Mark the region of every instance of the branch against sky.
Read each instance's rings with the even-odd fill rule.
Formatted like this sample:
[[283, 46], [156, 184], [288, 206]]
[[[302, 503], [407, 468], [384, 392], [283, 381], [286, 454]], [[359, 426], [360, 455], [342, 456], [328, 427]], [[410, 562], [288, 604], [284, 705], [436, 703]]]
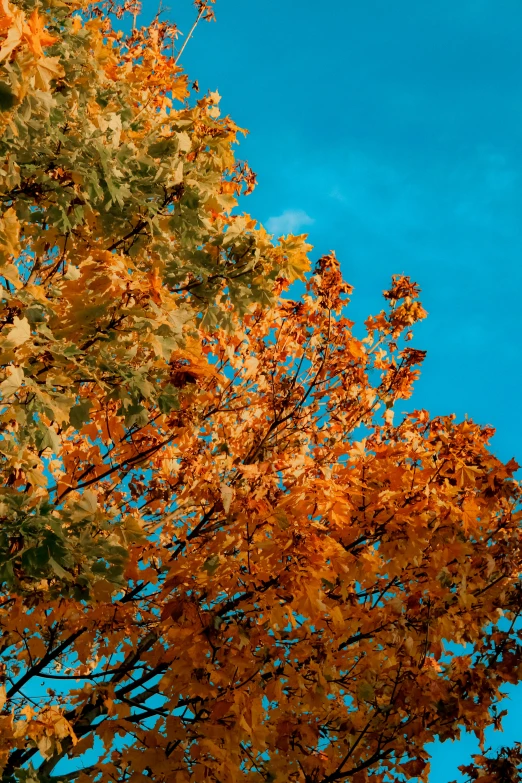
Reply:
[[[1, 438], [0, 761], [4, 783], [74, 779], [81, 781], [267, 781], [385, 783], [401, 777], [427, 779], [429, 742], [500, 725], [495, 709], [505, 684], [518, 681], [522, 665], [520, 630], [520, 487], [513, 479], [516, 461], [504, 464], [489, 451], [492, 429], [419, 410], [403, 414], [426, 353], [411, 346], [415, 325], [426, 317], [416, 284], [404, 275], [394, 276], [381, 311], [366, 318], [364, 340], [353, 335], [348, 306], [351, 292], [333, 252], [319, 259], [310, 274], [306, 236], [283, 236], [277, 244], [249, 215], [231, 214], [240, 194], [251, 191], [256, 177], [231, 151], [239, 130], [230, 118], [220, 118], [217, 92], [190, 103], [187, 79], [171, 57], [173, 26], [159, 21], [124, 36], [112, 30], [106, 11], [77, 4], [36, 8], [28, 1], [4, 5], [0, 28], [3, 96], [3, 177], [0, 189], [1, 308]], [[517, 773], [517, 748], [465, 768], [471, 780]], [[305, 293], [294, 302], [287, 289], [296, 279], [305, 282]], [[199, 4], [198, 19], [212, 10]]]

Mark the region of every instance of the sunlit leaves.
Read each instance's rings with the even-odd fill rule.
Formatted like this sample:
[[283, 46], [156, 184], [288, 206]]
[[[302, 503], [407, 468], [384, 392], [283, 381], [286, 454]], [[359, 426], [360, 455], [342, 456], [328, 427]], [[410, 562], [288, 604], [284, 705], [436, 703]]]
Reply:
[[[202, 323], [229, 330], [257, 303], [270, 304], [283, 282], [281, 250], [251, 217], [229, 214], [242, 190], [252, 189], [252, 175], [247, 165], [235, 162], [233, 148], [240, 130], [229, 117], [220, 118], [217, 92], [188, 105], [187, 78], [173, 60], [171, 46], [172, 27], [158, 20], [124, 38], [98, 9], [80, 4], [53, 3], [35, 8], [32, 2], [5, 3], [0, 22], [0, 56], [4, 94], [0, 177], [1, 373], [4, 480], [12, 492], [57, 505], [75, 491], [89, 487], [102, 475], [133, 471], [163, 447], [152, 444], [148, 427], [186, 406], [186, 388], [214, 375], [199, 347], [188, 356], [184, 347]], [[9, 568], [14, 588], [24, 590], [31, 584], [31, 573]], [[286, 262], [303, 265], [303, 246], [283, 251]], [[99, 536], [93, 551], [101, 551], [108, 542]], [[93, 577], [86, 559], [77, 568]], [[81, 545], [68, 531], [73, 552]], [[56, 582], [56, 569], [48, 568], [48, 577]], [[117, 584], [122, 570], [114, 564]]]
[[[480, 733], [497, 720], [493, 708], [505, 683], [518, 680], [522, 653], [516, 626], [502, 624], [515, 618], [520, 602], [520, 490], [512, 478], [516, 463], [501, 464], [487, 449], [492, 430], [449, 417], [431, 419], [425, 411], [387, 416], [411, 391], [410, 358], [420, 363], [424, 353], [404, 348], [395, 315], [407, 297], [415, 304], [418, 292], [407, 279], [397, 278], [390, 306], [368, 322], [369, 338], [355, 338], [344, 307], [352, 288], [343, 281], [337, 260], [332, 254], [319, 260], [301, 300], [251, 308], [233, 331], [198, 329], [171, 353], [167, 381], [154, 386], [163, 361], [149, 353], [150, 369], [133, 364], [146, 346], [150, 318], [124, 265], [110, 255], [61, 291], [129, 292], [145, 326], [139, 342], [116, 330], [67, 358], [101, 368], [98, 382], [86, 380], [61, 426], [32, 374], [11, 378], [19, 397], [28, 383], [44, 404], [35, 446], [55, 481], [58, 504], [36, 502], [39, 471], [25, 497], [10, 487], [3, 497], [4, 580], [22, 586], [25, 594], [0, 611], [4, 632], [10, 634], [25, 606], [32, 606], [26, 630], [9, 643], [16, 656], [8, 663], [10, 682], [38, 681], [41, 660], [49, 677], [71, 677], [62, 695], [47, 695], [43, 710], [55, 709], [56, 730], [32, 732], [33, 713], [23, 721], [24, 697], [9, 693], [19, 728], [6, 727], [6, 772], [43, 754], [41, 774], [53, 771], [62, 753], [73, 762], [95, 735], [105, 749], [85, 774], [109, 781], [124, 766], [128, 778], [138, 782], [147, 767], [157, 779], [303, 780], [332, 781], [369, 774], [384, 783], [400, 776], [427, 778], [429, 758], [424, 746], [435, 738], [456, 738], [463, 727]], [[63, 366], [43, 358], [38, 378], [50, 377], [67, 390]], [[111, 383], [114, 356], [127, 357], [118, 387]], [[79, 300], [78, 309], [90, 329], [89, 310], [97, 303]], [[54, 331], [70, 329], [70, 310], [60, 324], [51, 320]], [[158, 310], [168, 294], [157, 285]], [[475, 652], [452, 651], [452, 645], [466, 645]], [[4, 455], [20, 455], [5, 443]], [[121, 751], [118, 737], [130, 739]], [[421, 306], [409, 310], [422, 318]], [[113, 263], [120, 276], [108, 274]]]
[[[48, 781], [78, 775], [78, 780], [178, 783], [332, 783], [343, 781], [384, 783], [429, 775], [427, 743], [501, 724], [495, 709], [504, 685], [521, 679], [522, 651], [517, 619], [520, 608], [520, 488], [513, 478], [517, 462], [502, 463], [488, 450], [492, 429], [421, 411], [403, 413], [426, 353], [411, 346], [412, 327], [425, 316], [414, 281], [394, 276], [382, 311], [366, 319], [367, 337], [353, 330], [347, 307], [352, 291], [333, 252], [319, 259], [310, 274], [306, 236], [283, 237], [278, 244], [248, 215], [231, 214], [241, 192], [250, 192], [256, 176], [232, 154], [239, 129], [229, 117], [220, 118], [217, 92], [189, 104], [186, 77], [172, 59], [172, 27], [158, 20], [126, 37], [113, 31], [106, 13], [136, 10], [62, 3], [40, 6], [21, 0], [4, 8], [0, 22], [2, 81], [16, 100], [4, 102], [0, 191], [0, 366], [0, 584], [0, 759], [4, 783]], [[472, 780], [517, 772], [518, 752], [505, 751], [496, 762], [484, 755], [465, 771]], [[294, 302], [284, 294], [294, 279], [306, 282], [304, 295]], [[200, 19], [213, 16], [210, 3], [196, 3]]]

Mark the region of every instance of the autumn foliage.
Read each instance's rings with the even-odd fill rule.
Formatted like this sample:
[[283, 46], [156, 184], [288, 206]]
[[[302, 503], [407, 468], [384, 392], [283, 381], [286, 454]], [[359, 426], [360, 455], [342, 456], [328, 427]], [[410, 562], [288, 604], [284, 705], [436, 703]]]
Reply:
[[[394, 276], [382, 309], [357, 330], [347, 316], [350, 291], [334, 253], [321, 258], [310, 272], [306, 236], [274, 239], [248, 215], [231, 213], [241, 193], [252, 190], [256, 176], [232, 154], [239, 128], [219, 114], [217, 93], [193, 99], [172, 49], [176, 28], [159, 20], [124, 37], [110, 25], [112, 6], [3, 1], [0, 34], [2, 133], [0, 167], [1, 382], [0, 593], [0, 764], [4, 782], [68, 781], [320, 783], [428, 779], [428, 742], [501, 725], [496, 708], [503, 686], [522, 679], [520, 489], [513, 477], [517, 463], [502, 464], [487, 447], [494, 430], [419, 410], [403, 413], [426, 353], [411, 346], [412, 329], [425, 315], [415, 282]], [[514, 747], [494, 756], [485, 752], [463, 771], [476, 783], [514, 783], [520, 770], [520, 748]], [[289, 284], [304, 279], [306, 291], [294, 302]], [[211, 4], [199, 2], [198, 18], [211, 17]]]

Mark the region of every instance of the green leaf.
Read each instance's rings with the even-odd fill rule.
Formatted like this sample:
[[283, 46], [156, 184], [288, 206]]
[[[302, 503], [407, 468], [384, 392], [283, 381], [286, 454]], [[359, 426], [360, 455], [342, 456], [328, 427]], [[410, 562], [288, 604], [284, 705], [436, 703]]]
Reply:
[[138, 403], [134, 403], [124, 410], [125, 424], [129, 427], [135, 424], [139, 426], [143, 426], [146, 425], [149, 419], [147, 409]]
[[365, 701], [371, 701], [374, 699], [375, 693], [373, 686], [369, 683], [365, 681], [358, 684], [357, 690], [357, 694], [360, 700]]
[[76, 429], [81, 429], [83, 425], [89, 421], [90, 417], [90, 409], [92, 405], [92, 401], [88, 399], [83, 399], [82, 401], [71, 408], [69, 415], [70, 424]]
[[16, 103], [17, 103], [17, 99], [15, 95], [12, 91], [10, 86], [6, 82], [0, 81], [0, 112], [8, 111], [13, 108]]
[[167, 383], [158, 399], [158, 404], [161, 412], [165, 414], [173, 410], [179, 410], [180, 406], [178, 390], [170, 384]]
[[49, 563], [56, 576], [63, 579], [71, 579], [71, 575], [61, 567], [59, 563], [52, 557], [49, 558]]
[[39, 450], [43, 450], [47, 448], [51, 449], [53, 453], [58, 453], [61, 448], [61, 443], [59, 438], [56, 432], [53, 428], [49, 426], [44, 428], [38, 443]]
[[147, 151], [150, 156], [154, 158], [159, 158], [171, 155], [176, 152], [177, 146], [177, 142], [176, 138], [170, 138], [168, 139], [164, 139], [157, 141], [150, 145]]
[[131, 516], [127, 516], [123, 522], [123, 529], [125, 534], [125, 538], [129, 541], [138, 541], [143, 540], [146, 536], [144, 531], [139, 522], [135, 517]]
[[37, 305], [29, 307], [25, 311], [25, 315], [30, 324], [42, 323], [41, 322], [45, 321], [45, 312], [43, 308]]
[[213, 555], [208, 558], [203, 565], [203, 569], [207, 571], [209, 575], [213, 576], [218, 568], [220, 563], [220, 559], [218, 555]]
[[77, 507], [85, 511], [89, 514], [95, 514], [98, 509], [98, 505], [97, 498], [96, 494], [90, 490], [86, 490], [77, 504]]

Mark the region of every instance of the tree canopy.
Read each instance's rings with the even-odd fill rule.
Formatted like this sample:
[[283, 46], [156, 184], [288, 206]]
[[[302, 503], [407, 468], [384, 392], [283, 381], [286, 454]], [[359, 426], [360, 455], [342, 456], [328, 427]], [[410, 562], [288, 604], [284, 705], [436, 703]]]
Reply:
[[[110, 549], [111, 512], [77, 507], [87, 496], [64, 502], [74, 487], [87, 487], [96, 482], [102, 460], [93, 442], [88, 467], [83, 464], [87, 430], [78, 442], [76, 432], [92, 421], [91, 406], [111, 404], [129, 432], [177, 406], [177, 391], [169, 382], [171, 353], [198, 327], [226, 329], [255, 302], [269, 304], [277, 274], [300, 277], [307, 265], [302, 238], [274, 245], [265, 231], [246, 215], [229, 215], [240, 191], [251, 188], [255, 178], [246, 165], [235, 162], [233, 147], [239, 129], [229, 118], [220, 119], [217, 93], [188, 104], [187, 80], [168, 54], [173, 29], [160, 21], [123, 39], [97, 7], [80, 16], [77, 4], [55, 3], [45, 12], [33, 2], [12, 5], [5, 1], [1, 26], [5, 40], [0, 48], [4, 105], [1, 142], [0, 239], [2, 287], [2, 399], [11, 401], [2, 419], [4, 525], [0, 540], [1, 574], [11, 584], [23, 583], [25, 572], [47, 578], [84, 560], [83, 588], [89, 588], [88, 564], [103, 554], [113, 565], [112, 575], [121, 574], [119, 549]], [[18, 567], [6, 556], [23, 518], [24, 548]], [[119, 456], [129, 472], [139, 458], [131, 443]], [[65, 461], [62, 446], [77, 444]]]
[[[198, 99], [172, 53], [175, 27], [160, 20], [124, 36], [109, 20], [126, 9], [49, 0], [45, 3], [3, 1], [0, 34], [1, 163], [0, 500], [0, 765], [4, 783], [64, 781], [331, 783], [428, 779], [428, 742], [500, 725], [501, 688], [522, 678], [520, 488], [513, 478], [517, 462], [501, 463], [488, 448], [493, 428], [417, 410], [403, 414], [426, 353], [411, 346], [414, 325], [425, 317], [417, 285], [404, 275], [393, 277], [382, 311], [367, 318], [363, 338], [348, 318], [350, 291], [334, 253], [320, 258], [310, 273], [306, 236], [273, 239], [252, 217], [234, 212], [241, 194], [252, 190], [256, 177], [232, 152], [239, 130], [230, 118], [220, 117], [216, 92]], [[520, 773], [520, 747], [492, 756], [485, 751], [463, 770], [472, 782], [515, 783]], [[305, 292], [293, 300], [289, 285], [304, 279]], [[197, 2], [198, 19], [212, 14], [208, 3]]]

